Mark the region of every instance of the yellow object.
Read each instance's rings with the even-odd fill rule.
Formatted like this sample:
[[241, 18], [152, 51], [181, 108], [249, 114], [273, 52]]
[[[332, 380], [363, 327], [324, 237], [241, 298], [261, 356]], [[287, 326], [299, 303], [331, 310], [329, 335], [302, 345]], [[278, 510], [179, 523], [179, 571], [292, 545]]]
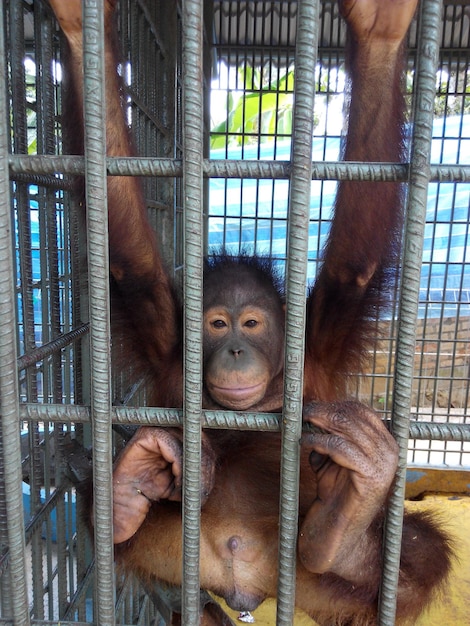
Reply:
[[455, 539], [455, 548], [459, 561], [455, 563], [445, 592], [417, 622], [415, 626], [470, 626], [470, 496], [464, 495], [432, 494], [417, 502], [407, 502], [407, 508], [413, 509], [437, 511], [442, 517], [443, 521]]

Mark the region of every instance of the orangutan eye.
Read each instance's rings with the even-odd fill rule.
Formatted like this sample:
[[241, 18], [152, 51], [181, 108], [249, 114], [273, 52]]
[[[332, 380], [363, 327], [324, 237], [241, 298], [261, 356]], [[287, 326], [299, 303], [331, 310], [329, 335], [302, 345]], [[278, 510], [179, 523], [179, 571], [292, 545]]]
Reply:
[[227, 325], [225, 321], [221, 319], [217, 319], [212, 322], [211, 323], [212, 326], [217, 329], [221, 329], [226, 327]]
[[254, 319], [249, 319], [251, 320], [247, 320], [244, 325], [249, 328], [254, 328], [258, 325], [258, 321]]

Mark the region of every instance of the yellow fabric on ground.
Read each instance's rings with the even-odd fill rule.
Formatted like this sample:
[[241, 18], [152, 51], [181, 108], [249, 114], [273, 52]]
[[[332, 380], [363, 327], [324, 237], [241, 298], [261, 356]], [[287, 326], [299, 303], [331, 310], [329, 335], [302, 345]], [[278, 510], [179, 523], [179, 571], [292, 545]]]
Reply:
[[[430, 495], [421, 501], [405, 503], [408, 510], [432, 510], [438, 513], [456, 540], [456, 551], [459, 556], [459, 562], [455, 563], [449, 584], [445, 594], [442, 598], [438, 598], [425, 615], [414, 626], [470, 626], [470, 496], [440, 495]], [[276, 604], [274, 600], [269, 599], [260, 606], [253, 614], [256, 626], [275, 626]], [[295, 617], [294, 626], [315, 626], [315, 622], [298, 610]], [[243, 624], [237, 621], [238, 613], [226, 608], [228, 614], [233, 618], [235, 623]]]
[[440, 494], [427, 496], [423, 501], [407, 503], [408, 508], [423, 509], [439, 512], [446, 526], [455, 538], [455, 549], [460, 561], [455, 563], [445, 594], [432, 605], [429, 610], [421, 619], [417, 621], [416, 626], [470, 626], [470, 497]]

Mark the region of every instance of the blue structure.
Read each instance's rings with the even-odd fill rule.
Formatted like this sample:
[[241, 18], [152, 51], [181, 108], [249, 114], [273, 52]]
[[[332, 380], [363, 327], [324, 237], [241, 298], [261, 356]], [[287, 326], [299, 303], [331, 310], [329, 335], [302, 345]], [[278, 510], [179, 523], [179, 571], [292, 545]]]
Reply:
[[[427, 306], [427, 315], [440, 314], [444, 302], [446, 315], [470, 315], [470, 183], [432, 183], [429, 184], [421, 285], [421, 302]], [[209, 250], [223, 247], [236, 253], [243, 248], [274, 257], [284, 266], [287, 254], [286, 240], [289, 184], [287, 180], [211, 179], [210, 184], [209, 211]], [[431, 163], [470, 164], [470, 115], [437, 118], [434, 122]], [[313, 280], [329, 228], [337, 183], [330, 181], [312, 181], [311, 218], [309, 233], [309, 279]], [[232, 146], [211, 151], [211, 159], [251, 159], [288, 161], [290, 157], [290, 140], [245, 147]], [[333, 161], [338, 159], [340, 150], [340, 136], [330, 137], [315, 137], [313, 141], [313, 159], [317, 161]]]

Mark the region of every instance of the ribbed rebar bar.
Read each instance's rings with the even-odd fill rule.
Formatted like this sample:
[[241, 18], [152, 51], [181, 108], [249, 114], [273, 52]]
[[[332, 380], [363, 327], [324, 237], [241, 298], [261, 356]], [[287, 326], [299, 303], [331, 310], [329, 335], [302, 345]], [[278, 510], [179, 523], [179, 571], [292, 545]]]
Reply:
[[[53, 185], [55, 179], [57, 188], [68, 189], [72, 187], [70, 181], [52, 177], [57, 172], [70, 175], [79, 175], [84, 173], [84, 157], [67, 156], [9, 155], [9, 170], [12, 178], [38, 184]], [[312, 179], [321, 180], [405, 181], [409, 180], [409, 165], [395, 163], [389, 164], [385, 163], [325, 162], [313, 161], [312, 166]], [[290, 161], [265, 161], [215, 160], [203, 159], [203, 173], [207, 178], [290, 179]], [[170, 159], [138, 157], [107, 158], [107, 171], [111, 175], [166, 177], [181, 177], [183, 173], [182, 161]], [[446, 165], [431, 165], [429, 172], [431, 182], [470, 182], [470, 164]], [[50, 176], [39, 181], [32, 177], [43, 174]]]
[[182, 622], [188, 626], [199, 626], [199, 606], [200, 510], [201, 506], [200, 489], [202, 410], [202, 311], [203, 231], [202, 211], [203, 203], [203, 174], [202, 165], [203, 143], [203, 102], [202, 51], [203, 47], [202, 30], [203, 4], [201, 0], [185, 0], [183, 7], [183, 143], [184, 150], [183, 169], [184, 248], [185, 254], [184, 293], [184, 439], [183, 487], [183, 590]]
[[[279, 432], [283, 415], [275, 413], [241, 413], [230, 411], [203, 410], [203, 427], [214, 429], [229, 429]], [[178, 409], [139, 407], [113, 407], [111, 412], [113, 424], [136, 425], [182, 426], [182, 410]], [[90, 422], [90, 410], [87, 406], [69, 405], [39, 404], [19, 404], [20, 421], [48, 421], [52, 422], [85, 423]], [[470, 442], [470, 424], [417, 421], [410, 421], [410, 438], [414, 439]], [[304, 424], [304, 430], [314, 429], [313, 426]], [[386, 427], [391, 428], [389, 420], [385, 420]]]
[[108, 227], [107, 208], [106, 145], [105, 129], [106, 123], [104, 36], [104, 13], [103, 0], [87, 0], [83, 5], [83, 41], [85, 146], [86, 201], [87, 206], [90, 322], [91, 376], [91, 409], [93, 432], [94, 506], [94, 535], [96, 566], [96, 604], [95, 619], [100, 626], [111, 626], [115, 623], [114, 606], [113, 548], [112, 515], [112, 438], [111, 415], [109, 293]]
[[308, 230], [311, 198], [313, 115], [315, 88], [315, 73], [319, 8], [318, 0], [302, 0], [299, 4], [299, 16], [296, 39], [296, 71], [294, 97], [292, 156], [289, 203], [288, 244], [288, 258], [286, 278], [286, 329], [282, 431], [281, 484], [280, 497], [278, 594], [277, 603], [277, 626], [287, 626], [292, 624], [295, 610], [296, 557], [297, 546], [300, 440], [302, 429], [303, 367], [304, 360], [305, 322], [305, 296], [307, 273], [308, 241]]
[[420, 4], [420, 23], [419, 46], [416, 76], [416, 95], [410, 170], [410, 181], [403, 260], [402, 281], [399, 308], [399, 323], [396, 358], [393, 408], [392, 431], [399, 445], [399, 465], [394, 490], [390, 500], [386, 521], [383, 561], [383, 571], [379, 609], [379, 625], [384, 626], [393, 626], [395, 622], [402, 530], [409, 430], [409, 418], [411, 403], [413, 367], [414, 362], [416, 325], [418, 314], [419, 293], [428, 184], [430, 176], [430, 162], [436, 71], [439, 54], [439, 32], [441, 20], [441, 0], [428, 0]]
[[66, 333], [47, 343], [18, 358], [17, 363], [17, 369], [20, 371], [41, 361], [69, 345], [85, 334], [89, 331], [89, 323], [85, 323], [68, 333]]
[[[10, 134], [7, 126], [8, 116], [3, 114], [0, 121], [0, 388], [1, 444], [2, 459], [7, 450], [7, 462], [2, 465], [2, 495], [6, 512], [7, 538], [10, 557], [10, 589], [7, 583], [2, 584], [2, 591], [10, 595], [2, 602], [2, 608], [10, 612], [16, 626], [27, 626], [30, 622], [29, 617], [25, 562], [24, 516], [23, 507], [20, 435], [18, 417], [19, 412], [18, 387], [16, 364], [16, 337], [14, 263], [12, 248], [13, 232], [11, 219], [10, 186], [8, 175], [8, 148], [10, 141]], [[5, 22], [2, 10], [0, 17], [0, 101], [4, 107], [8, 100], [6, 85], [7, 71], [4, 26]], [[3, 535], [4, 519], [2, 525], [2, 544], [5, 538]]]

